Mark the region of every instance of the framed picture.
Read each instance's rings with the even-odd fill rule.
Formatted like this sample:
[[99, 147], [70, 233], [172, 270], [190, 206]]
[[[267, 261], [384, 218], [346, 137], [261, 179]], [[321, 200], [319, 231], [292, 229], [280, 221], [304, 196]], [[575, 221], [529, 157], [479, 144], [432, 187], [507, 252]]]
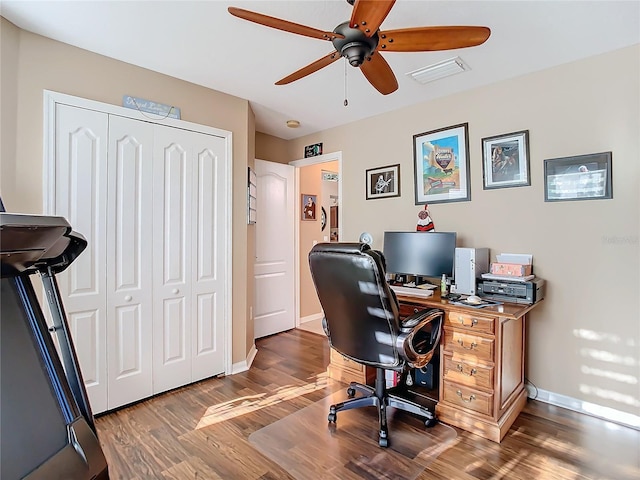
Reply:
[[613, 199], [612, 188], [612, 151], [585, 155], [544, 160], [544, 176], [545, 180], [544, 191], [546, 202], [575, 200], [602, 199]]
[[462, 201], [470, 201], [468, 123], [465, 123], [415, 135], [413, 136], [414, 160], [415, 205]]
[[316, 205], [317, 195], [301, 194], [301, 210], [302, 214], [301, 219], [305, 221], [316, 221]]
[[529, 151], [529, 132], [526, 130], [482, 139], [484, 189], [504, 188], [509, 187], [530, 186]]
[[394, 197], [400, 196], [400, 164], [395, 164], [366, 170], [366, 200], [370, 199]]

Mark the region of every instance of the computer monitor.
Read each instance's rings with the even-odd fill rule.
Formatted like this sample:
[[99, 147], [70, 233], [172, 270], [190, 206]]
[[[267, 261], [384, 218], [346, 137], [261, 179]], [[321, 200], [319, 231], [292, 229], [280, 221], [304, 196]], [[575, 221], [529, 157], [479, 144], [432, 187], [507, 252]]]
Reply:
[[387, 273], [399, 275], [413, 275], [419, 277], [441, 277], [444, 273], [449, 277], [453, 277], [456, 242], [456, 232], [406, 232], [386, 231], [384, 235], [383, 253], [385, 257]]

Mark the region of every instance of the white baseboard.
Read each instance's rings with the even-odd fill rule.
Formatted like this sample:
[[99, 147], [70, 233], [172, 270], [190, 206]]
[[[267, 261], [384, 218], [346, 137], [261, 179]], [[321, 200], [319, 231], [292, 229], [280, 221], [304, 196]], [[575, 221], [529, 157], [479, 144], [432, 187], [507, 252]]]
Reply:
[[540, 389], [536, 391], [532, 389], [528, 389], [528, 396], [533, 399], [580, 413], [604, 419], [633, 429], [640, 430], [640, 416], [621, 411], [608, 407], [598, 405], [560, 394]]
[[232, 365], [232, 370], [231, 375], [243, 372], [249, 370], [254, 359], [257, 353], [257, 347], [253, 344], [245, 360]]
[[324, 316], [322, 312], [316, 314], [310, 315], [303, 317], [300, 318], [300, 324], [301, 324], [317, 320], [321, 320]]

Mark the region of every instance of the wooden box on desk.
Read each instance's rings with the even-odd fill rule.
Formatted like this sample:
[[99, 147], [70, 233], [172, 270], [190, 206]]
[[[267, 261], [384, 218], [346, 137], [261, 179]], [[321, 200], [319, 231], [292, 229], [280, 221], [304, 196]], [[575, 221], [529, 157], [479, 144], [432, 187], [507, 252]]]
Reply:
[[363, 384], [373, 385], [375, 378], [375, 369], [370, 367], [368, 368], [363, 365], [349, 359], [345, 357], [332, 348], [330, 354], [330, 363], [327, 370], [328, 377], [345, 383], [356, 382]]

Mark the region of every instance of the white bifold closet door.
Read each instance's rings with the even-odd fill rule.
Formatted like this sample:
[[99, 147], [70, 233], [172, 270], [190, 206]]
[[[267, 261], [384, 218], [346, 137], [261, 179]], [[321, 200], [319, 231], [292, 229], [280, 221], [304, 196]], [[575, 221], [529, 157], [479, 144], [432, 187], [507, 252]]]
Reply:
[[224, 372], [224, 280], [226, 273], [225, 243], [226, 187], [225, 140], [220, 137], [141, 121], [72, 106], [56, 105], [55, 214], [65, 216], [74, 228], [88, 239], [88, 249], [58, 278], [81, 368], [94, 413], [100, 413], [182, 385]]
[[223, 372], [223, 286], [224, 258], [216, 253], [224, 241], [224, 230], [218, 226], [224, 224], [223, 202], [219, 192], [224, 191], [224, 141], [212, 142], [211, 136], [157, 125], [158, 133], [155, 145], [154, 194], [153, 244], [155, 272], [153, 290], [155, 328], [154, 333], [154, 394], [185, 384], [185, 378], [195, 381]]
[[107, 394], [108, 390], [107, 371], [107, 277], [106, 273], [107, 255], [106, 241], [107, 221], [107, 170], [108, 116], [95, 111], [60, 105], [56, 107], [55, 150], [55, 197], [54, 214], [65, 217], [76, 231], [85, 237], [88, 244], [86, 250], [57, 278], [77, 355], [93, 412], [98, 413], [108, 409]]
[[106, 236], [107, 262], [107, 314], [108, 408], [112, 409], [153, 394], [152, 377], [152, 333], [153, 329], [152, 290], [153, 252], [150, 247], [153, 242], [152, 222], [153, 202], [153, 162], [154, 128], [152, 124], [109, 114], [108, 173], [108, 208]]

